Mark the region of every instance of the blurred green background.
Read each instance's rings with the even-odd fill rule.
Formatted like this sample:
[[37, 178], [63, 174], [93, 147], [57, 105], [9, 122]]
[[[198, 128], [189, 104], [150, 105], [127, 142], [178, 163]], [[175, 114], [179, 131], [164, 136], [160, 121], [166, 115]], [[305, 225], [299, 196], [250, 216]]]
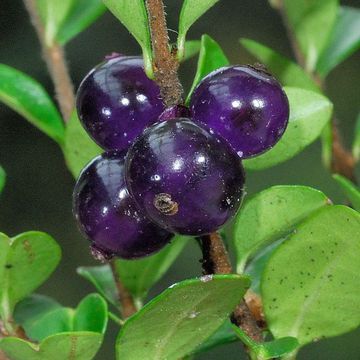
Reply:
[[[74, 180], [65, 166], [63, 157], [57, 145], [11, 110], [0, 104], [0, 163], [7, 172], [7, 184], [0, 202], [0, 231], [12, 236], [27, 230], [41, 230], [49, 233], [59, 242], [63, 250], [63, 259], [57, 271], [39, 292], [55, 297], [66, 306], [75, 306], [86, 293], [93, 291], [90, 285], [76, 274], [75, 270], [78, 265], [89, 265], [94, 263], [89, 255], [87, 242], [80, 235], [76, 228], [71, 212], [71, 197]], [[280, 17], [268, 4], [266, 0], [223, 0], [194, 25], [189, 34], [189, 39], [199, 39], [202, 33], [207, 33], [220, 43], [233, 63], [250, 63], [254, 61], [238, 43], [239, 37], [248, 37], [268, 45], [290, 57], [291, 51]], [[0, 62], [10, 65], [27, 73], [40, 81], [53, 95], [53, 89], [40, 54], [39, 45], [21, 0], [1, 0], [0, 21]], [[139, 54], [139, 47], [120, 23], [108, 12], [99, 21], [67, 45], [67, 57], [74, 83], [78, 85], [84, 75], [107, 54], [115, 51], [127, 54]], [[304, 152], [289, 162], [260, 173], [249, 173], [247, 180], [247, 192], [252, 193], [276, 184], [305, 184], [322, 190], [336, 202], [344, 202], [343, 198], [329, 174], [321, 164], [319, 142], [311, 146]], [[355, 120], [360, 108], [360, 53], [356, 53], [329, 75], [326, 92], [333, 102], [346, 143], [351, 143]], [[340, 337], [320, 342], [307, 347], [300, 354], [299, 359], [355, 360], [360, 358], [360, 330]], [[176, 281], [199, 275], [201, 270], [199, 260], [201, 256], [196, 244], [189, 244], [185, 251], [161, 282], [152, 291], [152, 296]], [[239, 359], [244, 358], [241, 344], [233, 344], [202, 355], [198, 359]], [[114, 359], [114, 342], [117, 330], [111, 323], [106, 340], [96, 360]], [[168, 22], [171, 36], [175, 38], [179, 11], [182, 0], [168, 0], [167, 4]], [[191, 84], [196, 64], [196, 58], [181, 66], [181, 78], [186, 89]], [[360, 0], [341, 1], [342, 5], [360, 6]]]

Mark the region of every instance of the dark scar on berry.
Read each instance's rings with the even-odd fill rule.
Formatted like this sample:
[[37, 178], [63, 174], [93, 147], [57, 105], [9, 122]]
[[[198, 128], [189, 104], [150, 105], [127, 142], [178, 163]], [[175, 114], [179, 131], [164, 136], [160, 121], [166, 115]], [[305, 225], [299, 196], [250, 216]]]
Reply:
[[165, 215], [172, 216], [178, 213], [178, 211], [179, 207], [177, 202], [173, 201], [170, 194], [164, 193], [160, 193], [156, 195], [155, 195], [153, 203], [156, 209], [160, 212]]

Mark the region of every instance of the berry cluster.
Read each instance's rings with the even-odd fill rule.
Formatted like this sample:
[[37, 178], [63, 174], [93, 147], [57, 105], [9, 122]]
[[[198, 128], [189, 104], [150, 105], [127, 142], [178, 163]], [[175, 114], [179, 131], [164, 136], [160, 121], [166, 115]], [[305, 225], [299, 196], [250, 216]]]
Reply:
[[206, 76], [192, 94], [189, 108], [180, 105], [165, 109], [158, 85], [144, 74], [142, 58], [117, 55], [107, 59], [88, 74], [80, 85], [77, 97], [77, 108], [80, 120], [89, 134], [106, 152], [89, 163], [81, 173], [74, 190], [74, 213], [82, 232], [91, 240], [93, 253], [100, 258], [108, 258], [115, 255], [127, 259], [142, 257], [157, 251], [167, 244], [175, 233], [197, 236], [211, 233], [226, 223], [237, 212], [242, 199], [245, 176], [241, 159], [258, 155], [274, 146], [286, 129], [289, 115], [288, 100], [279, 83], [264, 70], [248, 66], [232, 66], [220, 69]]

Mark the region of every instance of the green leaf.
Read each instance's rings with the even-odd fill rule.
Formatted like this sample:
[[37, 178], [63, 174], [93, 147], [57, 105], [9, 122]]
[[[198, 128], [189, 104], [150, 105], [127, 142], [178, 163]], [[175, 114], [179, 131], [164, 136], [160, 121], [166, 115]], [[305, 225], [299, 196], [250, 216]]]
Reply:
[[334, 174], [333, 176], [334, 180], [338, 183], [343, 192], [350, 201], [355, 210], [359, 211], [360, 213], [360, 189], [356, 186], [349, 180], [342, 176], [338, 174]]
[[141, 47], [143, 52], [144, 62], [146, 72], [151, 79], [153, 77], [152, 66], [152, 55], [151, 40], [147, 13], [144, 0], [103, 0], [104, 3], [108, 8], [121, 22], [135, 38]]
[[360, 159], [360, 114], [359, 114], [356, 121], [355, 132], [354, 138], [355, 137], [353, 144], [352, 152], [354, 157], [357, 163]]
[[288, 87], [284, 89], [288, 97], [290, 105], [290, 117], [288, 127], [280, 141], [270, 150], [260, 156], [250, 159], [244, 160], [245, 167], [250, 170], [259, 170], [267, 168], [289, 160], [300, 152], [318, 138], [321, 134], [324, 127], [330, 119], [333, 107], [331, 102], [325, 97], [317, 93], [311, 91], [295, 88]]
[[88, 332], [79, 332], [75, 333], [67, 333], [54, 335], [45, 339], [38, 345], [13, 337], [4, 338], [0, 340], [0, 347], [11, 360], [62, 360], [66, 359], [77, 360], [90, 360], [94, 358], [100, 347], [102, 342], [102, 335], [100, 334]]
[[187, 61], [188, 60], [194, 56], [200, 51], [201, 43], [199, 40], [191, 40], [185, 42], [185, 50], [184, 57], [180, 60], [183, 62]]
[[243, 38], [239, 42], [255, 57], [263, 64], [266, 65], [267, 69], [281, 82], [283, 86], [289, 86], [296, 87], [316, 92], [320, 92], [319, 88], [313, 81], [309, 75], [298, 65], [287, 58], [281, 55], [272, 49], [252, 40]]
[[137, 359], [150, 359], [155, 360], [165, 359], [169, 360], [181, 358], [193, 351], [222, 325], [240, 301], [250, 284], [249, 278], [237, 275], [219, 275], [215, 276], [206, 276], [199, 279], [187, 280], [172, 286], [147, 304], [143, 309], [126, 321], [119, 334], [116, 346], [116, 354], [118, 360]]
[[321, 134], [322, 155], [322, 161], [326, 168], [330, 170], [331, 170], [332, 156], [333, 137], [332, 122], [333, 121], [329, 121], [325, 126]]
[[41, 232], [31, 231], [19, 235], [14, 238], [10, 239], [3, 234], [0, 238], [1, 247], [0, 266], [1, 264], [0, 279], [1, 315], [3, 321], [7, 322], [13, 311], [15, 305], [32, 292], [45, 281], [56, 268], [61, 258], [61, 251], [58, 245], [53, 238], [46, 234]]
[[184, 0], [181, 11], [179, 21], [179, 33], [177, 42], [178, 52], [178, 56], [180, 60], [184, 55], [184, 50], [186, 35], [191, 26], [208, 10], [220, 0], [198, 0], [195, 2], [191, 0]]
[[0, 165], [0, 193], [1, 193], [5, 185], [6, 178], [6, 174], [3, 168]]
[[221, 48], [212, 38], [205, 34], [201, 39], [201, 45], [199, 57], [196, 74], [190, 91], [187, 98], [186, 103], [189, 103], [192, 94], [194, 90], [200, 81], [207, 75], [214, 70], [229, 64], [229, 61]]
[[345, 6], [341, 6], [329, 43], [319, 60], [317, 66], [317, 70], [323, 78], [332, 70], [343, 61], [345, 60], [359, 49], [360, 45], [360, 9]]
[[307, 71], [313, 71], [315, 68], [318, 60], [328, 43], [333, 27], [335, 23], [338, 11], [338, 0], [284, 0], [284, 8], [291, 28], [292, 28], [299, 43], [300, 48], [305, 57], [306, 67]]
[[255, 195], [247, 200], [238, 214], [234, 226], [234, 233], [233, 237], [234, 241], [235, 251], [237, 255], [237, 272], [242, 273], [248, 260], [252, 258], [260, 249], [285, 236], [292, 231], [297, 224], [306, 218], [315, 211], [331, 203], [329, 199], [321, 192], [312, 188], [304, 186], [290, 186], [283, 185], [271, 187]]
[[[71, 6], [59, 29], [56, 37], [58, 42], [62, 45], [66, 44], [69, 41], [77, 35], [84, 30], [94, 22], [105, 12], [106, 8], [102, 2], [102, 0], [71, 0]], [[64, 0], [60, 1], [63, 2]]]
[[75, 311], [73, 323], [73, 331], [89, 331], [104, 334], [107, 326], [108, 318], [108, 309], [106, 301], [102, 297], [97, 294], [90, 294], [82, 300]]
[[64, 154], [68, 168], [76, 179], [80, 172], [93, 158], [102, 153], [102, 149], [91, 139], [85, 130], [82, 126], [75, 111], [66, 127], [65, 138]]
[[62, 146], [64, 139], [64, 126], [60, 115], [54, 104], [45, 90], [38, 82], [21, 72], [4, 64], [0, 64], [0, 100], [15, 111], [21, 115]]
[[149, 290], [166, 272], [183, 250], [187, 243], [188, 238], [183, 236], [177, 236], [173, 241], [159, 252], [151, 256], [137, 260], [121, 260], [123, 259], [116, 260], [116, 268], [123, 284], [131, 293], [135, 298], [141, 300], [145, 298]]
[[333, 206], [322, 209], [300, 224], [288, 238], [282, 243], [269, 260], [265, 269], [262, 280], [262, 296], [267, 323], [273, 335], [277, 338], [288, 336], [296, 337], [301, 345], [326, 337], [336, 336], [354, 329], [360, 325], [360, 314], [358, 310], [360, 305], [360, 292], [355, 290], [360, 288], [360, 241], [360, 215], [355, 211], [344, 206]]

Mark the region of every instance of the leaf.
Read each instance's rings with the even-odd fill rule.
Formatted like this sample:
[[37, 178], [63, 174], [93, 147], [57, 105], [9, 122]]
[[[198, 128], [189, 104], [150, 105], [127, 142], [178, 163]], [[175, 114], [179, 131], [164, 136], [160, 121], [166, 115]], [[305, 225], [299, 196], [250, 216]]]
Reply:
[[188, 60], [194, 56], [200, 51], [201, 43], [199, 40], [191, 40], [185, 42], [185, 48], [184, 57], [180, 60], [183, 62], [187, 61]]
[[317, 64], [317, 70], [323, 78], [332, 70], [343, 61], [345, 60], [359, 49], [360, 45], [360, 9], [346, 6], [342, 6], [339, 10], [339, 14], [330, 37], [329, 43], [319, 60]]
[[197, 279], [187, 280], [172, 286], [151, 301], [141, 310], [125, 322], [119, 333], [116, 346], [116, 354], [118, 360], [137, 359], [147, 359], [158, 360], [162, 359], [175, 360], [189, 354], [220, 327], [232, 312], [243, 296], [250, 283], [247, 277], [236, 275], [219, 275], [215, 276], [208, 276]]
[[116, 260], [116, 268], [123, 284], [131, 293], [137, 299], [143, 300], [152, 286], [163, 276], [183, 250], [187, 243], [188, 238], [184, 236], [177, 236], [171, 243], [159, 252], [151, 256], [137, 260], [121, 260], [123, 259]]
[[0, 340], [0, 349], [2, 349], [11, 360], [62, 360], [66, 359], [77, 360], [90, 360], [94, 358], [100, 347], [102, 342], [102, 335], [100, 334], [88, 332], [79, 332], [75, 333], [67, 333], [54, 335], [45, 339], [38, 345], [17, 338], [11, 337], [4, 338]]
[[285, 236], [292, 231], [296, 225], [317, 210], [331, 203], [329, 199], [321, 192], [312, 188], [304, 186], [291, 186], [282, 185], [271, 187], [249, 198], [242, 207], [238, 214], [234, 224], [234, 233], [233, 237], [234, 241], [235, 251], [237, 255], [237, 272], [242, 273], [248, 260], [254, 256], [257, 251], [264, 247]]
[[332, 156], [333, 136], [332, 121], [329, 121], [325, 126], [321, 134], [322, 156], [322, 161], [324, 165], [327, 169], [331, 170]]
[[186, 103], [189, 103], [192, 94], [194, 90], [200, 81], [207, 75], [211, 72], [221, 67], [228, 65], [229, 61], [221, 48], [212, 38], [205, 34], [206, 35], [202, 35], [201, 41], [201, 45], [199, 57], [196, 74], [190, 91], [187, 98]]
[[73, 323], [73, 331], [89, 331], [104, 334], [106, 330], [108, 319], [108, 309], [106, 301], [102, 297], [97, 294], [90, 294], [82, 300], [75, 311]]
[[60, 248], [53, 238], [46, 234], [41, 232], [32, 231], [21, 234], [10, 240], [4, 235], [0, 236], [1, 250], [0, 265], [2, 265], [2, 271], [0, 271], [0, 282], [1, 310], [3, 322], [8, 320], [16, 304], [32, 292], [45, 281], [56, 268], [61, 258], [61, 252]]
[[3, 168], [0, 165], [0, 195], [5, 185], [6, 178], [6, 174]]
[[71, 6], [62, 24], [59, 29], [56, 37], [58, 42], [62, 45], [66, 44], [68, 42], [73, 38], [84, 30], [94, 22], [105, 12], [106, 8], [102, 2], [102, 0], [71, 0]]
[[288, 97], [290, 105], [290, 117], [288, 127], [280, 141], [269, 151], [255, 158], [244, 160], [245, 167], [250, 170], [259, 170], [267, 168], [289, 160], [300, 152], [318, 138], [331, 116], [333, 107], [331, 102], [325, 97], [317, 93], [310, 91], [296, 88], [286, 87], [284, 89]]
[[333, 27], [335, 23], [338, 11], [338, 0], [284, 0], [284, 7], [290, 26], [293, 30], [298, 41], [301, 50], [304, 55], [306, 64], [306, 70], [310, 72], [314, 70], [318, 60], [328, 43]]
[[68, 168], [76, 179], [80, 172], [93, 158], [102, 153], [102, 149], [91, 139], [85, 130], [82, 126], [75, 112], [74, 112], [69, 122], [66, 127], [65, 138], [64, 154]]
[[0, 100], [15, 111], [21, 115], [62, 146], [64, 139], [64, 126], [60, 115], [54, 104], [45, 90], [38, 82], [21, 72], [4, 64], [0, 64]]
[[220, 0], [198, 0], [195, 2], [191, 0], [184, 0], [181, 11], [179, 21], [179, 33], [177, 42], [178, 54], [180, 60], [184, 55], [185, 38], [187, 33], [190, 28], [202, 15]]
[[121, 22], [134, 37], [142, 48], [143, 53], [145, 70], [149, 77], [153, 78], [152, 65], [152, 53], [151, 40], [147, 13], [144, 0], [102, 0], [107, 7]]
[[358, 162], [360, 158], [360, 114], [359, 114], [356, 121], [355, 132], [354, 138], [355, 137], [353, 145], [352, 152], [356, 162]]
[[334, 174], [333, 176], [334, 180], [338, 183], [343, 192], [350, 201], [352, 206], [355, 207], [353, 208], [359, 212], [360, 212], [360, 189], [356, 186], [349, 180], [342, 176], [338, 174]]
[[355, 211], [344, 206], [333, 206], [322, 209], [300, 224], [288, 238], [279, 247], [274, 253], [267, 264], [262, 279], [262, 294], [265, 314], [268, 325], [273, 335], [277, 338], [288, 336], [296, 337], [302, 346], [319, 338], [336, 336], [354, 329], [360, 325], [360, 315], [358, 310], [360, 305], [360, 293], [354, 290], [360, 288], [360, 241], [360, 215]]
[[281, 55], [272, 49], [252, 40], [243, 38], [240, 42], [247, 50], [263, 64], [266, 65], [267, 69], [281, 82], [283, 86], [289, 86], [296, 87], [316, 92], [320, 92], [319, 88], [313, 81], [309, 75], [298, 65], [287, 58]]

